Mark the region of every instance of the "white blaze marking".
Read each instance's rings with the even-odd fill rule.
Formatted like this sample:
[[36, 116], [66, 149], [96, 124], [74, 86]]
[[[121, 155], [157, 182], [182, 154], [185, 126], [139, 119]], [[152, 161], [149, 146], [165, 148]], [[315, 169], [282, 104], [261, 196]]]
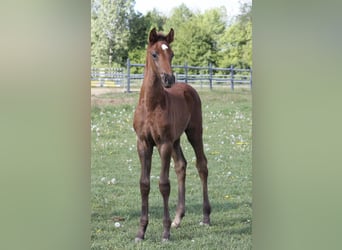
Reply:
[[168, 48], [169, 47], [165, 44], [162, 44], [161, 46], [162, 50], [167, 50]]

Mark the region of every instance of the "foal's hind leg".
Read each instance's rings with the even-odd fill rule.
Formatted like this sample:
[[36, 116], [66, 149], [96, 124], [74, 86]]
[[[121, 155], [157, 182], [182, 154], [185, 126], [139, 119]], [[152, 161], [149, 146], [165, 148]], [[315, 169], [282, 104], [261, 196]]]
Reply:
[[202, 129], [201, 125], [199, 125], [192, 128], [193, 129], [188, 129], [185, 131], [187, 135], [187, 137], [193, 148], [196, 156], [196, 167], [198, 171], [202, 183], [203, 193], [203, 219], [202, 223], [208, 225], [210, 225], [210, 218], [211, 208], [208, 196], [208, 192], [207, 181], [208, 175], [207, 160], [203, 150]]
[[186, 171], [186, 167], [187, 163], [182, 151], [180, 144], [180, 139], [178, 139], [174, 144], [173, 146], [172, 157], [174, 161], [175, 167], [175, 171], [177, 175], [178, 185], [178, 202], [177, 207], [176, 214], [171, 226], [176, 228], [179, 227], [182, 218], [185, 214], [185, 185]]

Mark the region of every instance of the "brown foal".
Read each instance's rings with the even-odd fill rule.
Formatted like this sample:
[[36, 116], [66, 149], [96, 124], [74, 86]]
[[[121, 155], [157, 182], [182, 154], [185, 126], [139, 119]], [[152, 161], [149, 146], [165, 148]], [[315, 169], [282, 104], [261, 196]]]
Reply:
[[[179, 227], [182, 218], [185, 214], [185, 187], [186, 169], [187, 163], [182, 151], [180, 144], [180, 138], [183, 132], [185, 132], [189, 141], [193, 148], [196, 156], [196, 166], [202, 183], [203, 193], [203, 224], [210, 225], [210, 216], [211, 208], [208, 197], [207, 182], [208, 173], [207, 160], [203, 150], [202, 131], [202, 122], [201, 101], [196, 91], [189, 85], [182, 83], [175, 83], [175, 78], [172, 71], [171, 64], [173, 53], [170, 46], [174, 38], [174, 31], [172, 28], [166, 36], [156, 32], [155, 28], [150, 31], [149, 37], [143, 83], [141, 88], [139, 101], [134, 116], [133, 126], [137, 135], [137, 149], [141, 165], [140, 189], [142, 202], [140, 224], [138, 232], [136, 236], [136, 243], [144, 238], [148, 222], [148, 198], [150, 190], [150, 183], [151, 161], [154, 146], [157, 147], [161, 160], [161, 168], [159, 182], [159, 188], [163, 199], [164, 207], [163, 224], [164, 230], [162, 236], [163, 241], [169, 240], [170, 236], [170, 227]], [[178, 203], [175, 218], [171, 224], [168, 202], [170, 193], [169, 171], [171, 156], [173, 159], [178, 182]]]

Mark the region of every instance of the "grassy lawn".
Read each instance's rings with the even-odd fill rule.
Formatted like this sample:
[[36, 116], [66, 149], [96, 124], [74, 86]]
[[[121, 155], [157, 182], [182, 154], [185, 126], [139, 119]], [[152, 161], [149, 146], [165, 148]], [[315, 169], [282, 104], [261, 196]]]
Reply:
[[[252, 134], [251, 101], [251, 90], [236, 89], [234, 93], [227, 89], [199, 90], [202, 101], [205, 152], [208, 159], [209, 177], [208, 182], [209, 196], [212, 208], [211, 220], [212, 226], [204, 227], [199, 225], [202, 215], [202, 193], [201, 184], [194, 164], [195, 160], [193, 151], [185, 136], [182, 136], [182, 147], [188, 163], [186, 185], [186, 214], [179, 229], [171, 229], [171, 240], [166, 243], [161, 243], [163, 203], [158, 186], [158, 179], [160, 168], [160, 161], [156, 148], [153, 156], [151, 177], [150, 206], [150, 221], [143, 243], [134, 244], [134, 239], [138, 228], [140, 212], [140, 193], [139, 188], [140, 166], [136, 150], [136, 138], [132, 125], [133, 114], [138, 97], [138, 93], [125, 94], [121, 93], [107, 93], [99, 97], [105, 101], [92, 104], [91, 115], [91, 203], [91, 249], [251, 249], [252, 193], [251, 142]], [[171, 186], [170, 205], [171, 220], [174, 217], [177, 199], [177, 182], [175, 172], [171, 166], [170, 175]], [[104, 100], [120, 100], [108, 103]]]

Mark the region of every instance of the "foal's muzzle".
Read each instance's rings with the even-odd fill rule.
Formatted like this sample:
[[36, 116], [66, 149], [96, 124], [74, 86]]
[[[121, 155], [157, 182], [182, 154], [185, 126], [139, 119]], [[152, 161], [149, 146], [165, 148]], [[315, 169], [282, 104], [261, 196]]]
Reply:
[[161, 77], [164, 87], [166, 88], [170, 88], [175, 82], [175, 77], [172, 73], [171, 75], [163, 73], [162, 75], [161, 73]]

